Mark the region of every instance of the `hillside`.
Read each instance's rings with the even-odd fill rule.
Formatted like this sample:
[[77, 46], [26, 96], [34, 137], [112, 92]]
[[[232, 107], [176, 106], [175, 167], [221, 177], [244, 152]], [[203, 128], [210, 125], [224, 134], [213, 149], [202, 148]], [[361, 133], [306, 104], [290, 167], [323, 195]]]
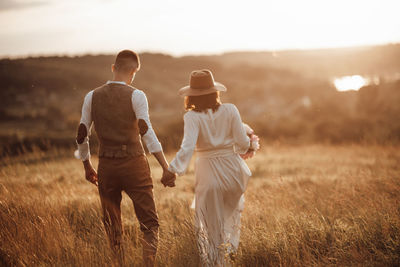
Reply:
[[[245, 121], [251, 123], [260, 135], [269, 140], [291, 140], [297, 142], [370, 142], [391, 143], [400, 141], [400, 84], [399, 80], [400, 68], [400, 45], [388, 45], [386, 46], [299, 51], [265, 52], [241, 52], [210, 56], [188, 56], [176, 58], [168, 55], [141, 53], [142, 67], [134, 82], [134, 86], [145, 91], [149, 100], [152, 120], [161, 140], [165, 142], [166, 146], [177, 147], [180, 142], [183, 110], [182, 101], [175, 93], [179, 88], [187, 84], [190, 71], [194, 69], [207, 68], [212, 70], [217, 81], [224, 83], [228, 88], [228, 92], [222, 96], [223, 101], [233, 103], [238, 106]], [[114, 59], [114, 55], [86, 55], [73, 57], [46, 57], [0, 60], [0, 78], [2, 82], [0, 86], [0, 141], [4, 153], [15, 153], [22, 148], [21, 144], [28, 148], [32, 144], [38, 144], [44, 148], [52, 144], [72, 147], [84, 94], [111, 78], [110, 66]], [[380, 78], [378, 84], [369, 85], [356, 92], [337, 92], [331, 81], [336, 77], [354, 74]]]

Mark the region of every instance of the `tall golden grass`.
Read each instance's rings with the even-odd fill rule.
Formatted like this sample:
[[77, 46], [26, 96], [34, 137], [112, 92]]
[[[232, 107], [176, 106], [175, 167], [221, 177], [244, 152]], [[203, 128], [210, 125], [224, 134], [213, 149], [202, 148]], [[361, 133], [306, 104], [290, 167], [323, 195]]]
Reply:
[[[399, 266], [400, 260], [400, 147], [364, 146], [334, 146], [312, 145], [297, 146], [271, 145], [247, 162], [253, 172], [246, 195], [246, 203], [242, 218], [241, 239], [239, 250], [233, 261], [234, 266]], [[96, 187], [85, 181], [81, 164], [77, 159], [59, 157], [51, 158], [37, 155], [35, 161], [31, 158], [3, 159], [0, 172], [0, 265], [9, 266], [110, 266], [112, 262], [101, 220], [100, 204]], [[177, 179], [177, 188], [163, 188], [159, 182], [161, 171], [151, 156], [150, 161], [153, 172], [156, 202], [160, 219], [160, 239], [157, 266], [198, 266], [199, 261], [193, 224], [193, 212], [190, 208], [194, 190], [194, 180], [193, 171]], [[129, 199], [125, 194], [122, 205], [124, 230], [125, 261], [127, 266], [141, 266], [140, 230]]]

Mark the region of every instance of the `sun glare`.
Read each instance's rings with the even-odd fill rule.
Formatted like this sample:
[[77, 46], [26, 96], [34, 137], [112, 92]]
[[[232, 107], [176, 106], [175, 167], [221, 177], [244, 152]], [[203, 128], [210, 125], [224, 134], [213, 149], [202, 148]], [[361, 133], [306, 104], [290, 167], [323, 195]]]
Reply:
[[[0, 56], [17, 56], [51, 54], [114, 53], [128, 47], [143, 52], [159, 52], [179, 56], [193, 54], [211, 54], [235, 51], [248, 51], [312, 49], [386, 44], [400, 42], [399, 0], [340, 0], [332, 1], [310, 0], [301, 1], [285, 0], [262, 1], [258, 0], [239, 1], [223, 0], [203, 0], [200, 5], [197, 1], [169, 0], [165, 1], [95, 0], [78, 1], [10, 0], [0, 0], [0, 43]], [[131, 19], [134, 10], [134, 20]]]
[[362, 87], [366, 85], [367, 85], [367, 80], [363, 77], [359, 75], [353, 75], [351, 76], [345, 76], [334, 80], [334, 84], [337, 90], [339, 91], [358, 90]]

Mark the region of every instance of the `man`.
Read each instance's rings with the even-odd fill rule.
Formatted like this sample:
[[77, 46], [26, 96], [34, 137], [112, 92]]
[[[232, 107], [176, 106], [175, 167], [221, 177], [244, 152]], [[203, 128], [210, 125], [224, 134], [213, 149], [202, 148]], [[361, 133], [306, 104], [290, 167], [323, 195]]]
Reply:
[[[124, 50], [117, 55], [115, 62], [112, 66], [113, 80], [89, 92], [85, 97], [82, 109], [82, 115], [76, 139], [78, 145], [79, 155], [83, 162], [86, 179], [98, 186], [102, 206], [104, 226], [109, 239], [113, 254], [118, 260], [120, 265], [124, 262], [121, 245], [122, 226], [120, 205], [122, 197], [121, 190], [125, 191], [133, 201], [135, 212], [140, 224], [140, 228], [143, 233], [143, 259], [146, 266], [153, 266], [157, 249], [159, 225], [153, 195], [153, 186], [148, 162], [144, 152], [140, 136], [144, 141], [148, 149], [156, 158], [163, 170], [163, 176], [161, 180], [164, 186], [175, 186], [175, 174], [168, 171], [168, 165], [160, 144], [155, 134], [149, 119], [147, 98], [144, 92], [131, 86], [130, 85], [140, 67], [140, 61], [138, 56], [134, 51]], [[97, 135], [100, 143], [98, 173], [93, 167], [90, 160], [89, 137], [92, 123], [94, 123]]]

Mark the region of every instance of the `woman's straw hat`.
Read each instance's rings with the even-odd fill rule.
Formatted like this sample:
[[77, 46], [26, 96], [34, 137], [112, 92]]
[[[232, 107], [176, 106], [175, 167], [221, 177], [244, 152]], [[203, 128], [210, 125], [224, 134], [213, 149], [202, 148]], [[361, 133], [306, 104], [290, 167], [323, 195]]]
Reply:
[[191, 72], [190, 79], [190, 85], [186, 86], [182, 88], [178, 92], [180, 96], [196, 96], [208, 94], [219, 91], [227, 91], [226, 87], [222, 83], [215, 82], [211, 71], [207, 69], [197, 70]]

